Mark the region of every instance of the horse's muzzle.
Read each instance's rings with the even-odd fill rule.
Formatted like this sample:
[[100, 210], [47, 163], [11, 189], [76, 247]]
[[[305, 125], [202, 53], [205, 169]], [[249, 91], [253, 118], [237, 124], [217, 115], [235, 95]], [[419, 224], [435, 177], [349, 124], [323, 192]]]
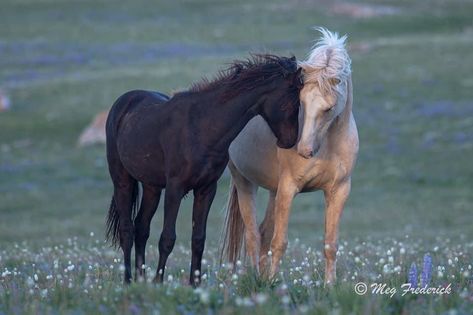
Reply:
[[294, 142], [296, 141], [292, 142], [286, 142], [278, 140], [277, 143], [276, 143], [279, 148], [285, 149], [289, 149], [293, 147], [295, 143]]

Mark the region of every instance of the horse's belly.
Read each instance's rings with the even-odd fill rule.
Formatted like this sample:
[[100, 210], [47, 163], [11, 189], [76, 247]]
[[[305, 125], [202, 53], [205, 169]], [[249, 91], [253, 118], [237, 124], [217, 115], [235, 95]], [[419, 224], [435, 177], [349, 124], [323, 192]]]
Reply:
[[142, 183], [164, 188], [166, 184], [166, 179], [165, 175], [164, 168], [161, 162], [154, 160], [152, 156], [145, 153], [145, 154], [133, 156], [133, 157], [129, 159], [123, 156], [121, 158], [122, 163], [129, 174], [134, 178]]
[[246, 126], [232, 143], [229, 149], [230, 158], [235, 166], [245, 178], [257, 185], [272, 190], [277, 190], [279, 168], [277, 156], [277, 151], [276, 138], [271, 131], [269, 127], [262, 117], [256, 115]]

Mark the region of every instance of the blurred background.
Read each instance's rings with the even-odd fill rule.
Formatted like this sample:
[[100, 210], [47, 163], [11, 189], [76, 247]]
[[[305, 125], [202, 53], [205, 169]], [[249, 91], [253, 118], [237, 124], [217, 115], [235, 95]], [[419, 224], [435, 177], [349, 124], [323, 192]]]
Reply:
[[[348, 48], [353, 61], [354, 111], [360, 134], [360, 155], [353, 177], [352, 192], [344, 214], [340, 230], [342, 239], [412, 236], [433, 242], [443, 236], [472, 240], [473, 202], [473, 1], [456, 0], [404, 1], [317, 1], [301, 0], [271, 1], [138, 1], [0, 0], [0, 244], [4, 246], [26, 241], [36, 247], [48, 242], [57, 243], [71, 237], [86, 238], [92, 231], [101, 238], [112, 191], [103, 144], [78, 146], [79, 137], [98, 113], [108, 109], [118, 96], [130, 89], [158, 90], [167, 94], [184, 89], [203, 76], [211, 77], [233, 59], [247, 57], [249, 52], [267, 52], [304, 58], [319, 35], [311, 27], [322, 26], [348, 36]], [[324, 209], [322, 192], [300, 194], [295, 200], [289, 228], [289, 239], [298, 238], [322, 248]], [[210, 215], [208, 229], [210, 244], [216, 244], [224, 216], [223, 210], [227, 196], [228, 176], [220, 180], [219, 190]], [[192, 198], [187, 198], [181, 206], [178, 227], [178, 243], [190, 245], [191, 209]], [[156, 244], [161, 231], [162, 203], [153, 221], [150, 243]], [[265, 208], [266, 192], [259, 191], [259, 212]]]

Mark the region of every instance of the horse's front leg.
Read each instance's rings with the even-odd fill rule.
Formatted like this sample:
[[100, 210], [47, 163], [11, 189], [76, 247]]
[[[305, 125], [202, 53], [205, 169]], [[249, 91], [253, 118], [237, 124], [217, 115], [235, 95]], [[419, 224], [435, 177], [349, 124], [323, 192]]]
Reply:
[[325, 284], [328, 285], [333, 284], [336, 279], [336, 259], [338, 247], [338, 229], [340, 220], [344, 206], [350, 192], [351, 183], [349, 179], [335, 186], [328, 190], [324, 190], [326, 207], [325, 214], [325, 230], [324, 253], [326, 261], [325, 266]]
[[287, 246], [287, 230], [292, 201], [297, 191], [297, 187], [293, 181], [291, 176], [283, 176], [280, 177], [275, 200], [274, 217], [274, 231], [271, 243], [271, 249], [272, 255], [271, 260], [270, 275], [271, 279], [275, 276], [279, 269], [279, 265]]
[[201, 264], [206, 238], [206, 227], [208, 215], [210, 208], [215, 196], [217, 188], [217, 182], [214, 182], [207, 186], [194, 189], [194, 198], [192, 222], [192, 255], [190, 277], [189, 283], [193, 286], [200, 284], [201, 274]]
[[268, 204], [266, 209], [265, 216], [262, 222], [259, 227], [259, 232], [261, 236], [260, 260], [259, 265], [259, 269], [262, 274], [266, 274], [269, 270], [268, 271], [267, 267], [268, 252], [269, 252], [274, 231], [274, 212], [276, 192], [270, 191], [269, 196]]
[[163, 224], [163, 228], [159, 242], [159, 258], [157, 272], [154, 281], [160, 283], [163, 281], [166, 262], [169, 255], [172, 251], [176, 240], [176, 220], [182, 197], [186, 194], [179, 181], [168, 180], [165, 191], [164, 219]]

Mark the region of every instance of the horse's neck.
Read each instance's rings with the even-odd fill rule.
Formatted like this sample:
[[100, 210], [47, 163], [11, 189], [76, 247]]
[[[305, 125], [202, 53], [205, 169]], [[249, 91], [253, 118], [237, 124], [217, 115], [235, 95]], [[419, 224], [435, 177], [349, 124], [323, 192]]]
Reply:
[[343, 110], [333, 123], [328, 131], [327, 139], [329, 142], [329, 147], [336, 150], [335, 148], [341, 146], [342, 150], [345, 142], [349, 137], [352, 128], [353, 127], [349, 125], [353, 123], [352, 113], [353, 95], [352, 88], [351, 75], [347, 81], [347, 97], [346, 104]]
[[[242, 93], [224, 102], [214, 104], [215, 108], [214, 109], [220, 122], [215, 122], [215, 125], [220, 126], [218, 133], [218, 139], [216, 139], [215, 147], [220, 149], [227, 150], [231, 143], [238, 135], [241, 131], [252, 118], [259, 114], [260, 108], [260, 100], [265, 91], [263, 88], [256, 88], [250, 91]], [[221, 96], [224, 96], [225, 92], [223, 90]]]
[[347, 97], [346, 104], [343, 111], [341, 112], [334, 125], [334, 130], [342, 131], [348, 128], [350, 123], [350, 120], [352, 115], [353, 93], [352, 89], [352, 85], [351, 74], [347, 80]]

